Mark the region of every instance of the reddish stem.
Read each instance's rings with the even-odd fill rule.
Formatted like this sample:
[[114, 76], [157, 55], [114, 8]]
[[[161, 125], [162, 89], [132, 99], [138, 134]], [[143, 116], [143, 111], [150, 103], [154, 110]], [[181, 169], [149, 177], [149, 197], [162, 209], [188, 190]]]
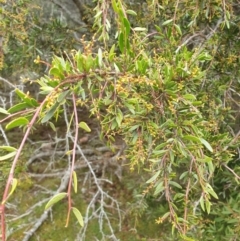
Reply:
[[72, 158], [71, 169], [69, 181], [68, 188], [68, 210], [67, 219], [65, 227], [67, 227], [69, 222], [71, 209], [72, 208], [71, 195], [72, 182], [72, 178], [74, 170], [75, 162], [76, 150], [78, 138], [78, 118], [76, 104], [76, 99], [74, 93], [72, 96], [73, 101], [73, 105], [75, 118], [75, 133], [74, 144], [72, 154]]

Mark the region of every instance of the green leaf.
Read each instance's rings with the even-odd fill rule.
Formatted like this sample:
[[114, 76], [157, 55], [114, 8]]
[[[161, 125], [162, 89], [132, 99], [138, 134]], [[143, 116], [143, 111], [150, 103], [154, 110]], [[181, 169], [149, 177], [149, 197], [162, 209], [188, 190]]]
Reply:
[[120, 73], [119, 67], [114, 63], [114, 66], [116, 73]]
[[30, 106], [26, 103], [19, 103], [15, 105], [8, 109], [8, 112], [12, 114], [13, 113], [20, 111], [29, 107]]
[[71, 94], [71, 90], [67, 90], [65, 91], [64, 91], [58, 95], [57, 101], [60, 103], [62, 103], [63, 99], [64, 101], [70, 92]]
[[154, 174], [146, 183], [151, 183], [155, 181], [158, 177], [161, 171], [160, 170]]
[[116, 121], [119, 127], [120, 127], [123, 119], [123, 115], [121, 110], [119, 108], [116, 115]]
[[53, 205], [61, 200], [66, 197], [67, 197], [67, 193], [59, 193], [57, 194], [51, 198], [48, 202], [45, 207], [45, 210], [49, 208]]
[[133, 130], [137, 130], [135, 129], [139, 128], [140, 124], [138, 124], [133, 126], [127, 131], [132, 132]]
[[88, 132], [91, 132], [91, 130], [87, 124], [88, 123], [83, 122], [80, 122], [78, 125], [78, 126]]
[[16, 87], [15, 92], [22, 100], [25, 98], [26, 94], [17, 88]]
[[205, 203], [207, 213], [210, 214], [211, 204], [212, 203], [208, 200], [206, 200]]
[[182, 35], [182, 32], [180, 26], [176, 24], [174, 24], [174, 26], [179, 34]]
[[8, 114], [11, 113], [6, 110], [0, 107], [0, 112], [1, 114], [10, 115]]
[[115, 119], [111, 121], [111, 130], [114, 130], [118, 125], [117, 121]]
[[16, 151], [15, 151], [13, 152], [12, 152], [6, 155], [2, 156], [0, 156], [0, 161], [6, 160], [16, 155]]
[[212, 158], [205, 155], [204, 154], [203, 158], [197, 158], [197, 161], [205, 163], [211, 162], [212, 160]]
[[169, 184], [176, 187], [180, 189], [182, 189], [182, 187], [177, 183], [173, 181], [169, 181]]
[[77, 179], [77, 175], [75, 171], [73, 171], [73, 185], [75, 193], [77, 193], [77, 188], [78, 184]]
[[161, 218], [163, 220], [164, 220], [168, 217], [170, 216], [170, 212], [168, 212], [164, 214]]
[[183, 98], [187, 100], [196, 100], [196, 96], [195, 96], [192, 94], [186, 94], [182, 96], [184, 97]]
[[43, 90], [38, 93], [43, 94], [45, 95], [50, 93], [55, 89], [53, 87], [49, 86], [43, 86], [39, 89]]
[[9, 146], [0, 146], [0, 150], [1, 148], [2, 150], [10, 152], [17, 151], [17, 149], [13, 147]]
[[184, 177], [188, 175], [189, 171], [186, 171], [182, 173], [179, 178], [180, 180], [184, 178]]
[[16, 94], [26, 103], [30, 106], [34, 107], [39, 106], [38, 102], [33, 98], [30, 97], [26, 94], [20, 90], [16, 88], [15, 91]]
[[163, 181], [159, 182], [161, 183], [157, 183], [159, 184], [157, 185], [153, 195], [156, 196], [157, 195], [165, 189], [165, 187], [163, 185]]
[[102, 11], [98, 11], [96, 15], [95, 14], [94, 18], [98, 18], [102, 13]]
[[112, 5], [113, 9], [117, 14], [119, 11], [119, 9], [116, 1], [114, 0], [112, 0]]
[[125, 18], [123, 19], [125, 30], [126, 36], [125, 36], [127, 39], [130, 33], [130, 25], [129, 21]]
[[126, 10], [126, 13], [130, 15], [137, 16], [137, 13], [135, 11], [131, 10]]
[[9, 198], [15, 190], [17, 186], [18, 180], [15, 178], [13, 178], [11, 182], [11, 190], [8, 196]]
[[13, 193], [15, 190], [17, 186], [18, 181], [16, 180], [18, 179], [13, 178], [11, 182], [11, 190], [8, 195], [6, 199], [1, 203], [4, 204]]
[[168, 19], [170, 20], [166, 20], [166, 21], [162, 23], [162, 26], [164, 26], [169, 24], [174, 21], [172, 20], [174, 19]]
[[201, 197], [199, 203], [200, 201], [200, 205], [203, 211], [205, 211], [205, 209], [204, 200], [202, 196]]
[[62, 71], [55, 67], [54, 67], [49, 70], [49, 74], [55, 77], [56, 78], [64, 79], [64, 75], [63, 75]]
[[207, 188], [206, 192], [207, 192], [216, 199], [218, 199], [218, 197], [214, 190], [213, 189], [210, 184], [207, 184]]
[[94, 65], [94, 60], [92, 56], [90, 54], [86, 59], [84, 68], [86, 72], [89, 72], [90, 70]]
[[81, 226], [83, 227], [84, 225], [83, 218], [80, 212], [77, 208], [73, 207], [72, 206], [72, 210], [80, 225]]
[[147, 28], [140, 27], [136, 27], [132, 30], [137, 31], [147, 31]]
[[45, 123], [53, 117], [56, 112], [57, 108], [61, 105], [60, 104], [59, 102], [56, 102], [49, 110], [42, 119], [41, 122], [41, 123]]
[[[34, 98], [30, 98], [30, 104], [29, 105], [33, 107], [35, 107], [39, 106], [39, 104]], [[27, 100], [26, 102], [28, 103]]]
[[75, 57], [77, 64], [77, 68], [80, 72], [84, 72], [83, 63], [84, 61], [83, 56], [80, 51], [80, 50], [76, 53]]
[[208, 168], [210, 173], [212, 174], [214, 171], [214, 167], [212, 161], [208, 161], [210, 162], [207, 162]]
[[173, 164], [174, 161], [174, 153], [171, 149], [169, 152], [170, 160]]
[[23, 117], [19, 117], [19, 118], [13, 120], [9, 123], [7, 124], [5, 128], [7, 129], [5, 130], [9, 130], [13, 128], [21, 126], [25, 126], [29, 123], [28, 119], [27, 119]]
[[100, 47], [98, 50], [98, 63], [101, 68], [102, 65], [102, 51]]
[[169, 151], [167, 150], [153, 150], [153, 154], [160, 156], [159, 157], [163, 155], [165, 153]]
[[211, 146], [205, 139], [201, 138], [199, 138], [199, 139], [204, 146], [211, 152], [213, 152], [213, 150]]
[[200, 143], [200, 139], [198, 137], [190, 135], [186, 135], [182, 137], [184, 138], [182, 139], [194, 141], [195, 142]]
[[56, 132], [56, 128], [54, 124], [51, 122], [49, 122], [49, 124], [51, 128], [54, 132]]
[[122, 32], [119, 34], [118, 41], [118, 43], [120, 51], [123, 53], [124, 51], [124, 36]]
[[112, 61], [113, 61], [114, 55], [115, 57], [115, 44], [113, 44], [110, 50], [109, 55], [109, 60]]

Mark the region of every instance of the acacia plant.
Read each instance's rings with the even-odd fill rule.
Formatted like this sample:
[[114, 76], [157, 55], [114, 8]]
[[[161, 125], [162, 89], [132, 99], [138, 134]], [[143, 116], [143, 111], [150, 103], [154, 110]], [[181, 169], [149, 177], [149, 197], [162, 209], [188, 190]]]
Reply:
[[[115, 138], [121, 136], [127, 145], [126, 153], [131, 171], [147, 172], [142, 196], [147, 197], [151, 196], [159, 201], [162, 214], [154, 221], [160, 224], [169, 222], [177, 240], [212, 240], [222, 234], [229, 240], [234, 240], [234, 235], [240, 231], [234, 224], [239, 223], [240, 213], [233, 210], [237, 209], [239, 172], [236, 162], [238, 151], [237, 147], [239, 135], [238, 126], [235, 121], [237, 114], [235, 110], [239, 105], [239, 55], [239, 42], [235, 33], [239, 33], [238, 1], [229, 2], [225, 1], [198, 2], [192, 1], [149, 1], [144, 5], [147, 14], [141, 12], [129, 2], [114, 0], [109, 4], [107, 0], [98, 0], [95, 9], [96, 13], [94, 26], [100, 29], [90, 41], [82, 40], [83, 50], [73, 50], [64, 57], [54, 56], [51, 63], [46, 63], [38, 57], [35, 61], [36, 64], [50, 64], [49, 73], [37, 80], [43, 100], [39, 103], [32, 97], [16, 88], [15, 92], [21, 100], [9, 109], [0, 109], [2, 114], [7, 116], [0, 122], [7, 122], [6, 129], [19, 127], [23, 128], [25, 135], [18, 149], [4, 146], [0, 147], [8, 152], [3, 158], [14, 158], [1, 205], [2, 236], [5, 241], [5, 203], [16, 187], [17, 179], [13, 177], [15, 167], [30, 130], [37, 124], [48, 124], [55, 129], [52, 119], [57, 121], [64, 112], [65, 105], [73, 108], [71, 122], [75, 129], [75, 134], [68, 191], [56, 194], [47, 204], [47, 208], [67, 196], [69, 207], [67, 217], [68, 224], [70, 210], [75, 214], [80, 224], [84, 225], [80, 211], [71, 206], [71, 182], [76, 183], [76, 175], [74, 171], [74, 162], [78, 136], [78, 127], [89, 130], [87, 123], [82, 122], [77, 112], [78, 106], [85, 106], [92, 115], [96, 116], [101, 126], [101, 136], [111, 146]], [[230, 185], [230, 194], [226, 194], [225, 184]], [[227, 231], [221, 226], [225, 224], [229, 227]], [[117, 29], [110, 29], [112, 23]], [[115, 40], [111, 37], [114, 30]], [[101, 47], [97, 46], [103, 40]]]

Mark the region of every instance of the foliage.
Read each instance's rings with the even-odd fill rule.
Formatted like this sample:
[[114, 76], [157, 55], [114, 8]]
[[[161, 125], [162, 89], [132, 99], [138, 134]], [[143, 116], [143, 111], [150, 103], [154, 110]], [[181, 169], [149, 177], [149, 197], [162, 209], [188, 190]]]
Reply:
[[[227, 240], [234, 240], [239, 233], [239, 213], [238, 209], [239, 197], [239, 169], [237, 165], [237, 149], [239, 134], [235, 119], [239, 105], [239, 54], [240, 46], [235, 33], [239, 31], [237, 2], [213, 1], [209, 2], [179, 1], [173, 2], [152, 0], [145, 5], [149, 15], [138, 18], [139, 11], [131, 8], [121, 0], [111, 0], [111, 12], [116, 19], [116, 42], [108, 48], [109, 34], [111, 29], [109, 12], [110, 7], [105, 0], [98, 0], [95, 26], [100, 26], [98, 35], [105, 43], [105, 47], [96, 47], [95, 36], [91, 41], [81, 40], [83, 51], [70, 51], [65, 58], [54, 56], [48, 74], [38, 80], [41, 95], [45, 96], [42, 102], [38, 103], [34, 98], [16, 89], [19, 101], [16, 105], [2, 112], [7, 116], [4, 121], [14, 118], [6, 127], [11, 128], [18, 126], [22, 127], [27, 136], [34, 123], [49, 123], [54, 130], [53, 118], [56, 122], [63, 113], [64, 106], [73, 106], [73, 120], [77, 137], [78, 126], [90, 131], [86, 123], [79, 123], [76, 107], [85, 105], [100, 122], [102, 130], [101, 136], [111, 147], [116, 137], [121, 136], [127, 145], [127, 154], [130, 171], [138, 170], [140, 174], [145, 172], [148, 177], [144, 182], [143, 197], [158, 200], [161, 212], [155, 222], [159, 224], [169, 222], [172, 228], [168, 235], [172, 235], [172, 240], [210, 240], [223, 237]], [[66, 197], [67, 193], [59, 193], [51, 201], [55, 204], [60, 194]], [[40, 58], [36, 58], [34, 63], [45, 64]], [[18, 150], [13, 163], [17, 162], [17, 157], [21, 150], [22, 145]], [[80, 217], [77, 210], [72, 209], [76, 216]], [[100, 4], [103, 8], [99, 11]], [[148, 32], [153, 28], [154, 32]]]
[[5, 2], [3, 1], [1, 9], [2, 13], [2, 18], [0, 21], [0, 26], [1, 30], [0, 35], [3, 36], [3, 45], [4, 61], [0, 69], [3, 76], [8, 76], [12, 74], [22, 73], [28, 71], [34, 72], [40, 74], [46, 69], [41, 66], [34, 65], [34, 60], [39, 56], [46, 61], [50, 61], [51, 57], [54, 53], [59, 55], [64, 54], [64, 51], [69, 51], [77, 42], [73, 35], [73, 31], [69, 29], [64, 21], [59, 18], [51, 18], [43, 20], [43, 13], [41, 7], [32, 1], [30, 0], [13, 0]]

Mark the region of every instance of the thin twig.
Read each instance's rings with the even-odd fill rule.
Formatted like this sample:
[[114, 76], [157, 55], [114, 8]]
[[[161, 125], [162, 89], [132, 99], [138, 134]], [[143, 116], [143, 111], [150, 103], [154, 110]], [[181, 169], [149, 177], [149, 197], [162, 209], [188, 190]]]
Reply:
[[225, 168], [229, 170], [239, 181], [240, 179], [240, 177], [233, 171], [235, 170], [233, 170], [225, 164], [222, 164]]

